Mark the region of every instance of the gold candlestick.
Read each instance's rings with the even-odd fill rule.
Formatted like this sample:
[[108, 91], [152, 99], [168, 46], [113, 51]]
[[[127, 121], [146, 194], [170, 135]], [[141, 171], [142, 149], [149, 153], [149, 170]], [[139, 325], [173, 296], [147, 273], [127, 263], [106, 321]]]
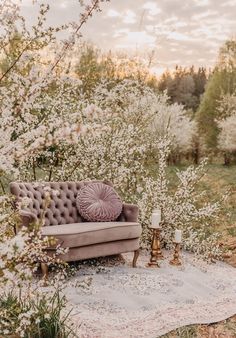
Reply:
[[156, 229], [157, 245], [157, 251], [156, 256], [157, 260], [163, 260], [164, 258], [164, 257], [161, 250], [161, 241], [160, 243], [161, 238], [160, 233], [161, 235], [161, 228], [157, 228], [159, 229]]
[[160, 235], [161, 229], [159, 228], [157, 229], [153, 229], [153, 234], [151, 246], [151, 256], [150, 260], [148, 264], [149, 267], [160, 267], [158, 263], [158, 259], [162, 259], [164, 258], [161, 251], [160, 244]]
[[175, 246], [173, 258], [174, 259], [170, 260], [169, 264], [176, 266], [178, 266], [182, 265], [180, 258], [180, 243], [175, 242]]

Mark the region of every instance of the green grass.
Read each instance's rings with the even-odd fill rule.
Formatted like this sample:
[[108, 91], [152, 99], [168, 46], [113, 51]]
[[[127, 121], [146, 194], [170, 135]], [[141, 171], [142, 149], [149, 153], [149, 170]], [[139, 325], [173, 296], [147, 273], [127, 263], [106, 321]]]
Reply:
[[219, 337], [223, 338], [224, 337], [231, 338], [235, 338], [236, 336], [236, 316], [234, 316], [230, 318], [218, 323], [200, 325], [191, 325], [180, 328], [177, 329], [172, 331], [167, 334], [161, 336], [161, 338], [206, 338], [210, 337], [214, 338]]
[[161, 336], [163, 338], [197, 338], [197, 326], [190, 325], [185, 327], [179, 328], [165, 335]]
[[29, 323], [30, 323], [25, 331], [24, 338], [62, 338], [75, 337], [71, 323], [70, 324], [70, 328], [67, 324], [67, 320], [71, 313], [69, 312], [63, 314], [63, 310], [66, 306], [66, 298], [57, 290], [52, 294], [38, 294], [33, 298], [23, 297], [20, 289], [18, 296], [11, 290], [7, 293], [2, 295], [0, 302], [0, 311], [4, 314], [1, 318], [0, 327], [0, 335], [6, 328], [9, 332], [9, 337], [19, 337], [16, 334], [16, 330], [20, 327], [21, 321], [20, 316], [32, 310], [31, 318], [29, 316]]

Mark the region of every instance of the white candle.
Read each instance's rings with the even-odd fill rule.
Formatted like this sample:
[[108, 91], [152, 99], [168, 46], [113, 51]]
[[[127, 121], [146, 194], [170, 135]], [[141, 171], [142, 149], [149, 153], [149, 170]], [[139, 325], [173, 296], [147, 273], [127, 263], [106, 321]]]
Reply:
[[156, 229], [160, 228], [161, 216], [161, 210], [156, 209], [152, 214], [151, 224], [152, 224], [151, 228]]
[[182, 237], [182, 231], [180, 230], [175, 230], [175, 239], [174, 237], [175, 243], [181, 243]]

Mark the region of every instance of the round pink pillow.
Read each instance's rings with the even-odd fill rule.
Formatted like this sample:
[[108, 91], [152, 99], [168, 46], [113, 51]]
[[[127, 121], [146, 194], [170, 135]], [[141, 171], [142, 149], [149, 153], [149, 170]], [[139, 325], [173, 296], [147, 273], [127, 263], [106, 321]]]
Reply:
[[121, 213], [122, 209], [122, 202], [119, 196], [116, 192], [113, 187], [107, 185], [99, 182], [91, 183], [87, 185], [80, 189], [77, 195], [76, 202], [77, 208], [81, 216], [85, 219], [92, 222], [104, 222], [115, 221]]

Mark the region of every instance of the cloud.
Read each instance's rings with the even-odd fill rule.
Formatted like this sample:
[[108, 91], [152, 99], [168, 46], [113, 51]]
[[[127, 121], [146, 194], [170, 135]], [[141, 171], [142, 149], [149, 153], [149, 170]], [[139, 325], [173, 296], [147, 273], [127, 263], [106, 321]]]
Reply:
[[197, 6], [204, 7], [209, 5], [210, 3], [210, 1], [208, 0], [195, 0], [196, 7]]
[[152, 16], [154, 16], [162, 12], [162, 10], [157, 5], [155, 2], [149, 2], [149, 1], [145, 3], [142, 7], [144, 10], [148, 10], [149, 13], [148, 14]]
[[143, 48], [144, 46], [153, 47], [155, 46], [156, 38], [153, 36], [144, 31], [140, 32], [141, 31], [136, 31], [132, 32], [126, 32], [126, 33], [120, 40], [117, 45], [118, 48], [126, 48], [124, 49], [131, 48], [135, 48], [139, 47]]
[[[115, 0], [102, 3], [102, 12], [94, 14], [83, 28], [82, 31], [84, 38], [95, 43], [100, 49], [118, 51], [123, 48], [127, 53], [138, 50], [141, 54], [154, 49], [156, 57], [156, 63], [155, 67], [163, 68], [164, 67], [174, 67], [177, 61], [184, 66], [194, 64], [197, 66], [213, 66], [218, 52], [219, 48], [226, 39], [234, 35], [236, 31], [236, 22], [235, 18], [236, 0], [165, 0], [161, 1], [153, 0]], [[49, 24], [61, 24], [73, 20], [78, 22], [80, 10], [77, 0], [48, 0], [52, 10], [49, 16]], [[32, 22], [32, 5], [31, 0], [22, 0], [23, 8], [27, 20]], [[38, 0], [39, 3], [43, 0]]]
[[107, 12], [107, 16], [110, 17], [120, 17], [120, 13], [117, 11], [113, 9], [109, 9]]
[[64, 0], [63, 2], [62, 0], [60, 4], [59, 2], [59, 7], [63, 9], [64, 9], [70, 6], [70, 4], [68, 0]]
[[109, 17], [113, 18], [117, 18], [121, 19], [123, 23], [128, 24], [132, 24], [136, 23], [137, 19], [137, 16], [135, 12], [131, 10], [126, 10], [121, 12], [117, 12], [119, 11], [113, 9], [109, 9], [106, 13], [106, 16]]
[[193, 21], [194, 20], [197, 20], [207, 18], [209, 18], [213, 16], [217, 16], [219, 14], [218, 11], [212, 10], [207, 10], [207, 11], [200, 13], [197, 14], [192, 16]]
[[192, 39], [191, 37], [185, 34], [176, 32], [171, 32], [168, 36], [169, 39], [180, 41], [191, 41]]
[[130, 32], [129, 29], [125, 28], [126, 29], [119, 29], [114, 32], [113, 36], [114, 38], [118, 38], [126, 36]]
[[231, 1], [226, 1], [221, 3], [221, 7], [235, 7], [235, 0], [229, 0]]
[[128, 10], [124, 12], [123, 21], [124, 23], [131, 24], [136, 23], [137, 19], [137, 15], [132, 11], [130, 10]]

